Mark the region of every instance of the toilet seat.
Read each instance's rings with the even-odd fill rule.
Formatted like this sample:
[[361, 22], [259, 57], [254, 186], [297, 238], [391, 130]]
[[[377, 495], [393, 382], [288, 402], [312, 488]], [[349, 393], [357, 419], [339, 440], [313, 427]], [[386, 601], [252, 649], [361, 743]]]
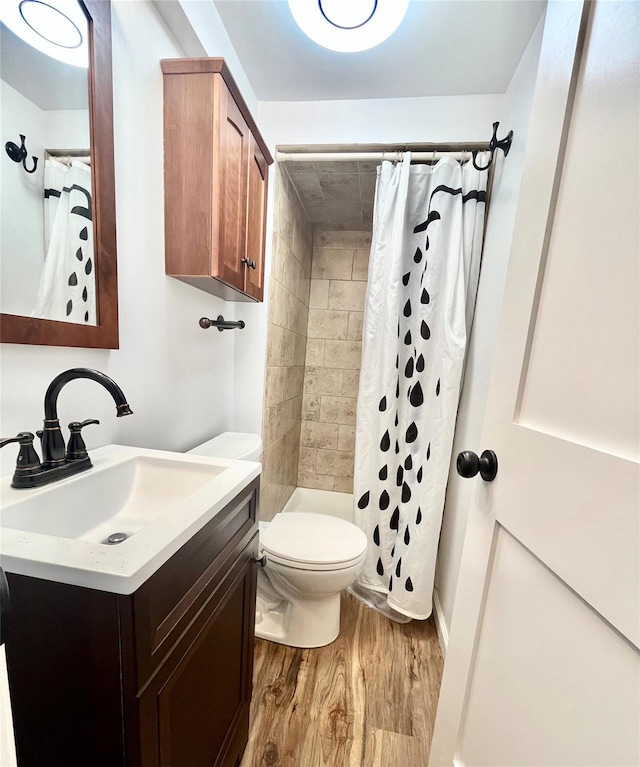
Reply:
[[308, 512], [278, 513], [260, 537], [260, 545], [267, 558], [279, 564], [301, 570], [340, 570], [359, 564], [366, 553], [367, 543], [365, 534], [355, 525], [344, 520], [327, 515]]

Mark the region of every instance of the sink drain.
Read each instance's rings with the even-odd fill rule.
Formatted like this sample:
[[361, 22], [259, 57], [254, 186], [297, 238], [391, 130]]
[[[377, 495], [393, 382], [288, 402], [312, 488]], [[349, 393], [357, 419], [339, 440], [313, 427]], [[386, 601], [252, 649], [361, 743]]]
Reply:
[[103, 543], [110, 545], [113, 545], [121, 543], [129, 537], [128, 534], [120, 532], [115, 532], [107, 537]]

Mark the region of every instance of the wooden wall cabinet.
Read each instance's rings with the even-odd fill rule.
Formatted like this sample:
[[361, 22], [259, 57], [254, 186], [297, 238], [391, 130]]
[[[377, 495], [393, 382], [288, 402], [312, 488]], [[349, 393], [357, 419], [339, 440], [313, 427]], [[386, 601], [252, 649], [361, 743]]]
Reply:
[[247, 741], [252, 682], [256, 582], [258, 478], [197, 533], [133, 594], [125, 596], [7, 573], [11, 597], [10, 620], [6, 651], [18, 762], [23, 767], [238, 767]]
[[263, 289], [268, 167], [273, 160], [229, 71], [223, 58], [162, 60], [164, 91], [165, 252], [166, 273], [227, 300], [263, 300]]

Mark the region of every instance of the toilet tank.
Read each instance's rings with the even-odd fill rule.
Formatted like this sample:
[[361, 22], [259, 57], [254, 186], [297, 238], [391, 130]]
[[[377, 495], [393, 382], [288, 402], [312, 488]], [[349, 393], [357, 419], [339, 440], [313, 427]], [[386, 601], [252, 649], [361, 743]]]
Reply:
[[247, 433], [225, 432], [199, 445], [188, 451], [189, 454], [193, 454], [237, 460], [260, 461], [262, 449], [262, 441], [260, 435]]

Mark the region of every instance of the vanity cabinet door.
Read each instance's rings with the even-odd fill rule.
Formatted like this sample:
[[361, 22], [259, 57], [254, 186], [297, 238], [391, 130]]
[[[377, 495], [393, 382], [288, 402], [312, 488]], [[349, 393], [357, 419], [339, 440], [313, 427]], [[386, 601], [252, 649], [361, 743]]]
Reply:
[[142, 692], [139, 699], [141, 762], [146, 767], [165, 765], [172, 767], [236, 767], [247, 740], [252, 679], [255, 612], [256, 562], [258, 539], [256, 535], [242, 552], [236, 562], [215, 591], [200, 620], [195, 621], [185, 641], [178, 644], [173, 653]]
[[255, 138], [251, 135], [249, 149], [248, 176], [247, 235], [246, 245], [245, 276], [245, 284], [244, 289], [246, 293], [259, 301], [263, 300], [264, 266], [264, 257], [266, 226], [266, 215], [268, 164]]
[[216, 182], [217, 184], [216, 207], [213, 218], [217, 220], [216, 230], [218, 239], [212, 274], [231, 286], [239, 290], [244, 290], [244, 265], [242, 261], [246, 248], [247, 228], [247, 195], [249, 148], [252, 137], [246, 122], [231, 94], [223, 81], [219, 77], [219, 142], [217, 156]]

